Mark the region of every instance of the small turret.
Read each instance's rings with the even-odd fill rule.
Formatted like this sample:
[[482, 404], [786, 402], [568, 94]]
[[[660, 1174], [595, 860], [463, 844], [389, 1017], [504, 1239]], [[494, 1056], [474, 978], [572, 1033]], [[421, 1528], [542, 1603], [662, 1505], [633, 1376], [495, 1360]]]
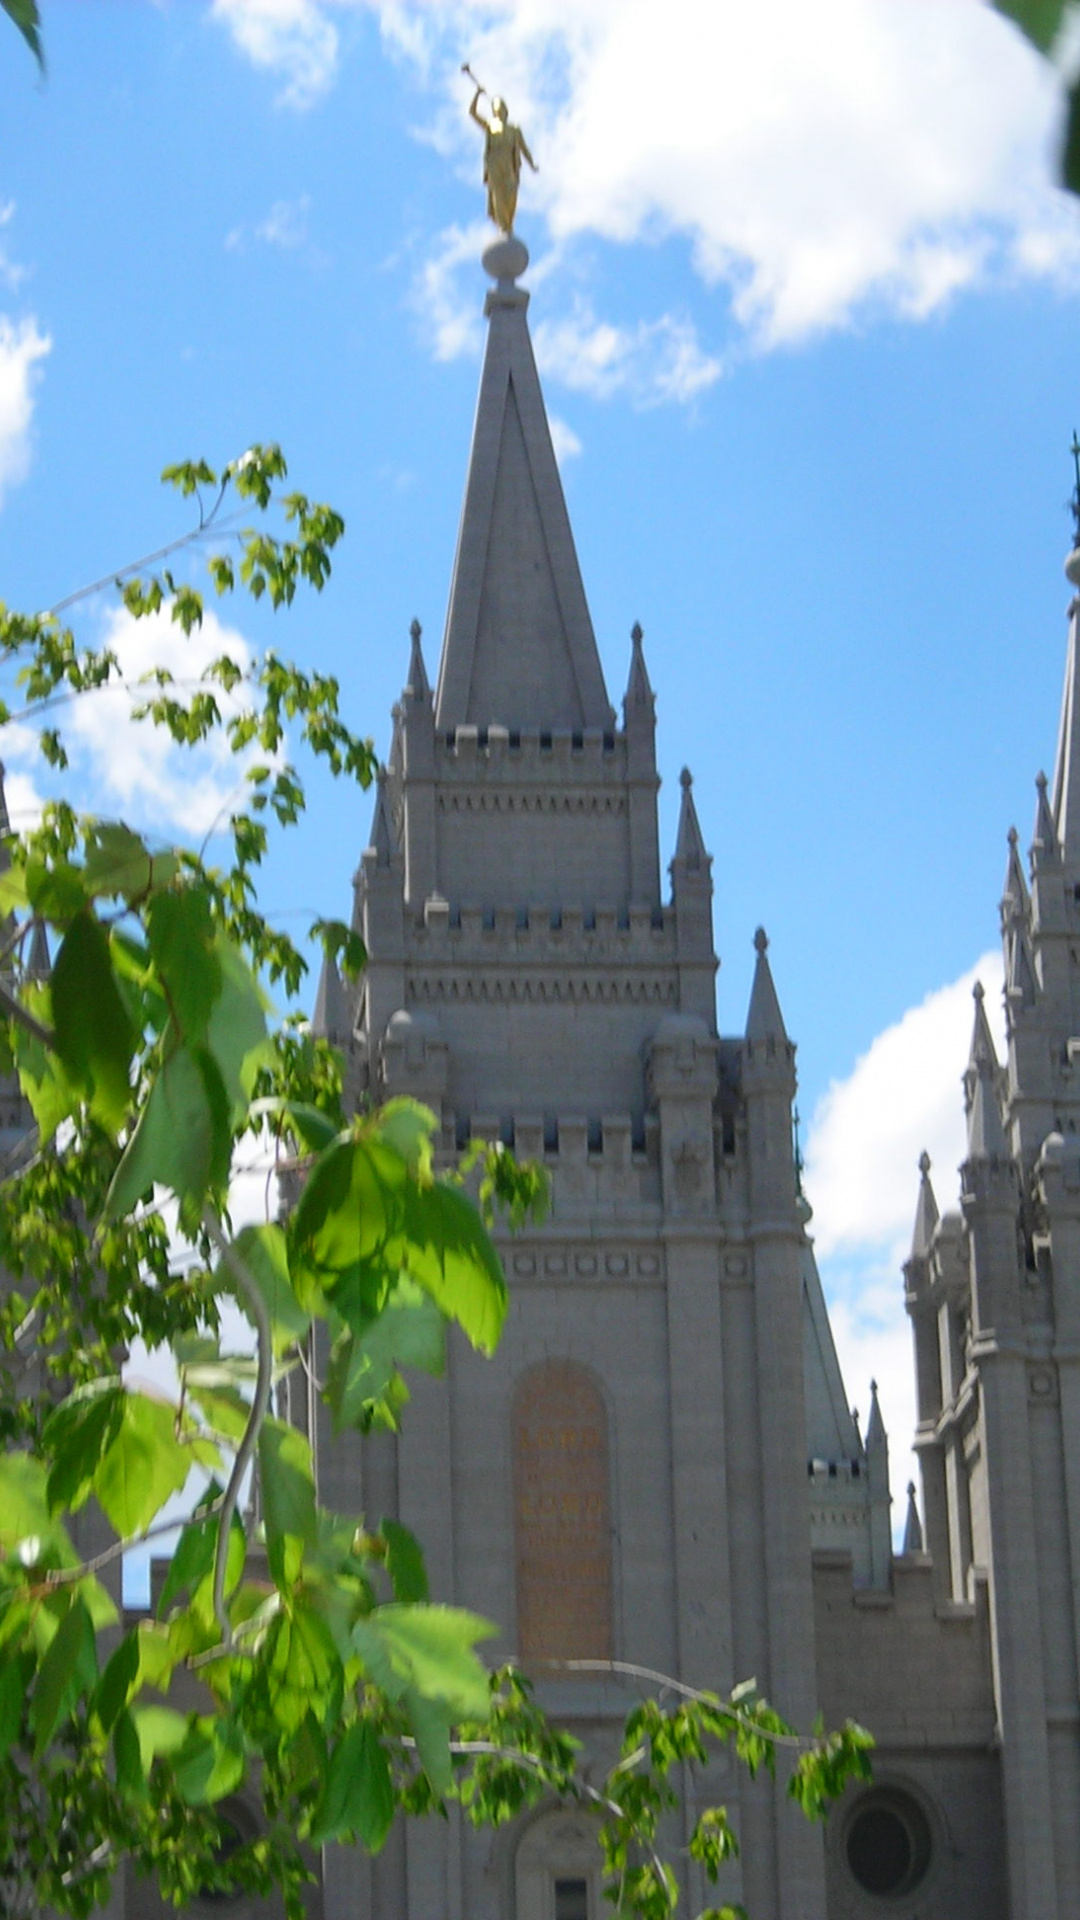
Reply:
[[324, 956], [311, 1022], [311, 1032], [314, 1037], [328, 1040], [333, 1046], [345, 1047], [351, 1036], [352, 1020], [345, 988], [333, 956], [327, 952]]
[[1036, 817], [1031, 848], [1032, 868], [1036, 871], [1058, 860], [1059, 852], [1059, 843], [1048, 798], [1048, 785], [1045, 773], [1041, 771], [1036, 777], [1037, 797]]
[[909, 1481], [907, 1488], [907, 1509], [902, 1549], [904, 1556], [923, 1552], [923, 1532], [916, 1502], [916, 1490], [914, 1481]]
[[976, 982], [973, 992], [976, 1008], [969, 1062], [965, 1077], [968, 1099], [968, 1134], [967, 1157], [969, 1161], [997, 1161], [1007, 1159], [1008, 1154], [997, 1091], [999, 1068], [994, 1044], [985, 1010], [985, 996], [981, 982]]
[[920, 1182], [912, 1240], [911, 1255], [912, 1260], [925, 1261], [929, 1255], [934, 1233], [940, 1217], [935, 1195], [930, 1179], [931, 1160], [924, 1148], [919, 1158]]
[[1027, 886], [1018, 849], [1018, 834], [1015, 826], [1010, 828], [1008, 836], [1009, 851], [1005, 879], [1000, 907], [1002, 927], [1006, 928], [1018, 918], [1028, 919], [1030, 904]]
[[768, 940], [764, 929], [760, 927], [755, 931], [754, 942], [757, 958], [746, 1025], [746, 1038], [753, 1048], [770, 1058], [789, 1052], [790, 1046], [767, 956]]

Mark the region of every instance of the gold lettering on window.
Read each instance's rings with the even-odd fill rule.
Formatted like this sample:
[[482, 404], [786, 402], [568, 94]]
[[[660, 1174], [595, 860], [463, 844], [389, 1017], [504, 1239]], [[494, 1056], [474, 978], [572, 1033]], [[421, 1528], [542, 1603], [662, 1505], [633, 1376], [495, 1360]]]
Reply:
[[588, 1371], [572, 1362], [552, 1359], [529, 1371], [518, 1384], [513, 1411], [513, 1440], [518, 1633], [519, 1656], [527, 1663], [613, 1657], [611, 1556], [606, 1415], [599, 1389]]

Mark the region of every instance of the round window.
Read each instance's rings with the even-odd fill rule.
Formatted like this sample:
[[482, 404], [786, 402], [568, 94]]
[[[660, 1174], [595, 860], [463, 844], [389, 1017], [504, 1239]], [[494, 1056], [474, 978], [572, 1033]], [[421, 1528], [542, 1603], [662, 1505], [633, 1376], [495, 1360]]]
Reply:
[[931, 1859], [931, 1836], [927, 1819], [917, 1801], [898, 1789], [881, 1787], [860, 1797], [846, 1824], [844, 1846], [848, 1865], [857, 1884], [865, 1891], [886, 1898], [900, 1898], [913, 1892], [923, 1881]]

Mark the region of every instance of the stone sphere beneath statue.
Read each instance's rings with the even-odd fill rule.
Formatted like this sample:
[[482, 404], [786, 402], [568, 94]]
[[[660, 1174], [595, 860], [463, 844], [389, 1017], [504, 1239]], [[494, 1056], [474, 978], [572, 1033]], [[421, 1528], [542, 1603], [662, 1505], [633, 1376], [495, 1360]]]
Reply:
[[529, 254], [524, 244], [513, 235], [504, 235], [487, 246], [482, 255], [483, 269], [496, 281], [514, 281], [523, 274], [529, 262]]

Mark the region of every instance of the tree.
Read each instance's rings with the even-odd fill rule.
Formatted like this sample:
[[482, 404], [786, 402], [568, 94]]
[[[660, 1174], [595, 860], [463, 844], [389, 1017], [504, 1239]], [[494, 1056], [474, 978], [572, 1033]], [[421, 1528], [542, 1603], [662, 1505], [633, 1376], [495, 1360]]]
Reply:
[[[0, 1069], [28, 1104], [34, 1122], [0, 1169], [0, 1423], [8, 1448], [0, 1476], [0, 1884], [5, 1913], [90, 1913], [126, 1855], [178, 1903], [202, 1888], [283, 1889], [288, 1913], [299, 1914], [314, 1849], [331, 1838], [379, 1849], [396, 1811], [422, 1813], [455, 1796], [476, 1821], [500, 1821], [546, 1792], [593, 1805], [617, 1908], [646, 1920], [673, 1912], [678, 1884], [656, 1841], [675, 1769], [728, 1741], [752, 1769], [791, 1749], [791, 1792], [813, 1814], [867, 1768], [868, 1737], [855, 1727], [801, 1741], [749, 1686], [727, 1700], [668, 1685], [667, 1705], [648, 1698], [630, 1717], [619, 1763], [599, 1788], [579, 1771], [576, 1742], [547, 1726], [517, 1671], [488, 1672], [477, 1655], [489, 1623], [430, 1599], [420, 1546], [401, 1525], [321, 1509], [306, 1438], [272, 1412], [273, 1382], [310, 1362], [313, 1326], [323, 1325], [330, 1358], [323, 1392], [336, 1428], [397, 1427], [407, 1402], [406, 1369], [441, 1367], [446, 1320], [490, 1352], [506, 1314], [505, 1282], [487, 1227], [500, 1209], [516, 1224], [545, 1206], [545, 1176], [498, 1147], [474, 1142], [454, 1168], [435, 1168], [432, 1113], [407, 1100], [350, 1120], [342, 1108], [342, 1061], [293, 1014], [273, 1025], [266, 988], [297, 994], [303, 955], [259, 914], [254, 889], [271, 822], [291, 828], [304, 813], [304, 783], [285, 757], [290, 727], [333, 774], [370, 783], [375, 756], [340, 720], [337, 683], [267, 655], [247, 674], [226, 655], [188, 686], [159, 670], [137, 691], [138, 711], [187, 746], [220, 729], [245, 761], [246, 803], [231, 815], [225, 867], [53, 802], [32, 832], [5, 835], [0, 883]], [[217, 474], [200, 461], [168, 469], [164, 479], [199, 506], [195, 527], [116, 582], [134, 618], [167, 608], [186, 634], [203, 619], [203, 596], [162, 563], [176, 550], [222, 537], [206, 564], [214, 587], [289, 605], [300, 583], [323, 587], [343, 524], [333, 510], [282, 490], [286, 467], [278, 448], [257, 446]], [[80, 646], [55, 613], [31, 618], [1, 611], [0, 645], [52, 768], [68, 763], [57, 711], [119, 678], [116, 655]], [[162, 1531], [161, 1508], [202, 1472], [156, 1614], [122, 1634], [107, 1581], [126, 1549]], [[288, 1218], [234, 1230], [228, 1212], [234, 1157], [253, 1142], [303, 1169], [302, 1191]], [[172, 1348], [180, 1388], [173, 1403], [124, 1384], [115, 1359], [133, 1338]], [[264, 1826], [254, 1838], [229, 1837], [216, 1809], [246, 1779], [259, 1792]], [[712, 1877], [736, 1843], [723, 1808], [700, 1819], [690, 1848]], [[237, 1301], [251, 1327], [255, 1359], [221, 1351], [219, 1307]], [[365, 958], [357, 936], [340, 922], [311, 929], [350, 974]], [[241, 1497], [251, 1467], [257, 1468], [261, 1517]], [[57, 946], [50, 974], [39, 963], [46, 929]], [[257, 524], [237, 531], [226, 509], [251, 511]]]

